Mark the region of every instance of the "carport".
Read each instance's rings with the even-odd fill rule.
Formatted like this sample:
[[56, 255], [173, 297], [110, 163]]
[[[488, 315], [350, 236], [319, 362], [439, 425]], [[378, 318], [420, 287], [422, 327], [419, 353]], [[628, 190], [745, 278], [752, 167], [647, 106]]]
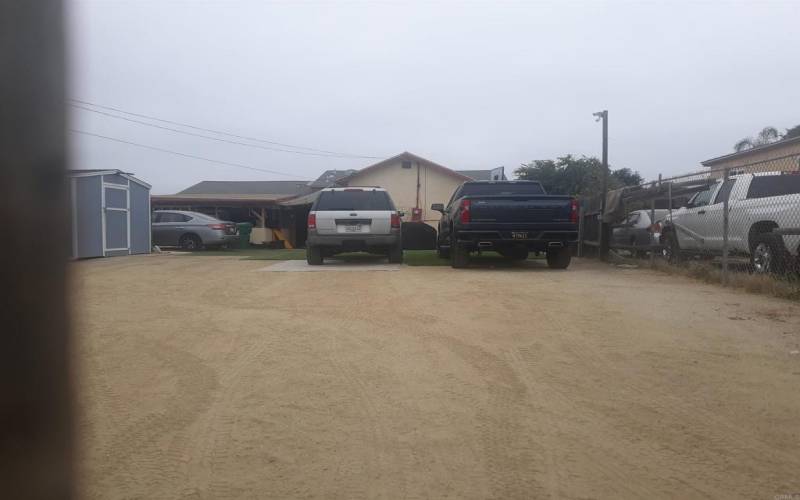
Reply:
[[151, 248], [150, 203], [150, 185], [136, 178], [132, 174], [114, 169], [106, 170], [73, 170], [68, 172], [71, 225], [71, 254], [74, 259], [85, 258], [149, 253]]

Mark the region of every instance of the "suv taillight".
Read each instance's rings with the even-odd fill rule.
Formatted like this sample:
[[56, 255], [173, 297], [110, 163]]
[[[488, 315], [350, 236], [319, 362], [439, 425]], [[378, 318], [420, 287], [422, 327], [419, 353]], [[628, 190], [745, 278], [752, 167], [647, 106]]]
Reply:
[[573, 198], [571, 201], [570, 214], [570, 222], [573, 223], [578, 223], [579, 209], [579, 205], [578, 200]]
[[471, 203], [469, 199], [463, 199], [460, 204], [460, 211], [459, 218], [460, 222], [465, 224], [470, 222], [471, 218], [470, 207]]
[[395, 213], [391, 214], [391, 228], [400, 228], [401, 226], [401, 219], [399, 214]]
[[308, 216], [307, 221], [307, 225], [308, 229], [316, 229], [316, 214], [312, 213], [311, 212]]

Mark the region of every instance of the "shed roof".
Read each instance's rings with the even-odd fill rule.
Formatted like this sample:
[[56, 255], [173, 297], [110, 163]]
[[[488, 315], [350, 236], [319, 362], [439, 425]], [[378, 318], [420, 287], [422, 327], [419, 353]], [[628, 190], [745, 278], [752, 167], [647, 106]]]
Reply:
[[135, 177], [133, 173], [127, 172], [117, 169], [71, 169], [66, 172], [68, 177], [80, 177], [106, 175], [120, 175], [140, 185], [145, 186], [148, 190], [153, 186]]

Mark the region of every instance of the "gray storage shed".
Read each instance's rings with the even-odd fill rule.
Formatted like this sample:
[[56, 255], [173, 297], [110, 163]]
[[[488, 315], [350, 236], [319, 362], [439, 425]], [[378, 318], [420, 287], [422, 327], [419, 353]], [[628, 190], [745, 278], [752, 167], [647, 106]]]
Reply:
[[71, 219], [71, 253], [73, 258], [85, 258], [149, 253], [151, 249], [151, 232], [150, 185], [120, 170], [111, 169], [107, 170], [72, 170], [68, 172]]

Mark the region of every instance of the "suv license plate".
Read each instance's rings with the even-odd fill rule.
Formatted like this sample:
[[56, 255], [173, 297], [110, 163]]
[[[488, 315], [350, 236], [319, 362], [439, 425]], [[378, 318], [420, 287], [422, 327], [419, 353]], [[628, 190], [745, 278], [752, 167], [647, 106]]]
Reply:
[[361, 225], [346, 225], [344, 226], [345, 232], [361, 232]]
[[527, 239], [528, 237], [528, 232], [513, 232], [511, 233], [512, 239]]

